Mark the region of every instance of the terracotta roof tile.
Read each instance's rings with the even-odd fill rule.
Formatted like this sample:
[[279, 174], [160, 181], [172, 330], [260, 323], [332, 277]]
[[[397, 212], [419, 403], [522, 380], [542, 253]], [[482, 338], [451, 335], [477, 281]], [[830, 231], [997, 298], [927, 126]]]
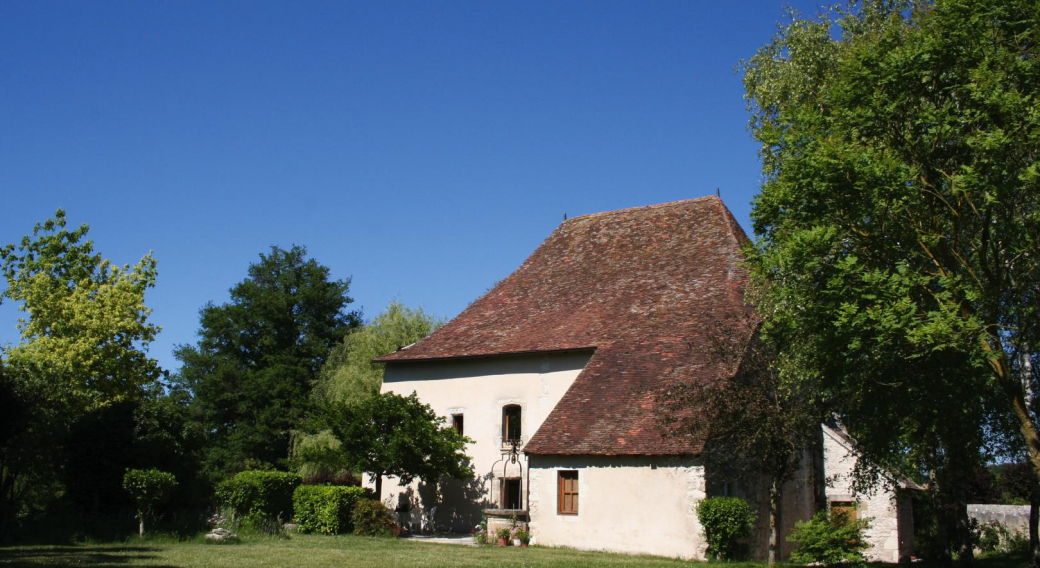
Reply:
[[596, 349], [587, 365], [524, 449], [529, 454], [684, 454], [700, 452], [698, 442], [664, 435], [658, 428], [656, 399], [663, 387], [675, 380], [715, 380], [727, 371], [709, 362], [703, 353], [704, 333], [727, 314], [741, 309], [746, 274], [740, 265], [740, 246], [748, 239], [719, 198], [710, 197], [576, 217], [562, 223], [518, 269], [445, 326], [413, 346], [378, 359], [388, 363], [590, 348]]

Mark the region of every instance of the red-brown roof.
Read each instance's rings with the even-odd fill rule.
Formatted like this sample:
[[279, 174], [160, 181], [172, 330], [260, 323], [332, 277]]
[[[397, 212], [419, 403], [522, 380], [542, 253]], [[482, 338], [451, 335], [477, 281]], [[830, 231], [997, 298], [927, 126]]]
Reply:
[[596, 349], [587, 365], [526, 446], [529, 454], [668, 455], [699, 453], [698, 442], [665, 435], [659, 430], [656, 397], [663, 387], [675, 380], [715, 380], [729, 371], [711, 363], [703, 352], [704, 334], [718, 321], [740, 309], [747, 276], [741, 265], [740, 247], [748, 238], [718, 197], [709, 197], [583, 216], [567, 220], [514, 272], [441, 329], [412, 346], [378, 359], [390, 363], [578, 349]]

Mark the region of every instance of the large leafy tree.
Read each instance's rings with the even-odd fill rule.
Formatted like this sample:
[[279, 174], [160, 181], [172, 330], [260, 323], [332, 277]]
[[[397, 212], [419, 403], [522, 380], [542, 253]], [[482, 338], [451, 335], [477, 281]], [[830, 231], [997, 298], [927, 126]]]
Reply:
[[1040, 474], [1040, 439], [1028, 396], [1035, 380], [1031, 367], [1040, 329], [1040, 165], [1040, 8], [1034, 0], [949, 0], [937, 2], [869, 2], [813, 20], [792, 20], [743, 67], [753, 134], [761, 144], [765, 181], [751, 216], [759, 242], [749, 262], [772, 307], [762, 331], [786, 346], [780, 357], [783, 368], [828, 396], [864, 449], [879, 458], [917, 454], [934, 470], [969, 470], [977, 461], [976, 453], [984, 427], [1013, 423], [1035, 472]]
[[225, 475], [245, 468], [277, 465], [288, 456], [289, 433], [309, 409], [312, 386], [332, 347], [359, 325], [359, 313], [345, 309], [353, 300], [348, 296], [349, 280], [330, 280], [328, 268], [307, 257], [306, 248], [295, 246], [288, 250], [274, 247], [248, 268], [248, 277], [230, 290], [231, 301], [222, 305], [208, 304], [201, 310], [198, 345], [180, 345], [174, 353], [183, 364], [175, 382], [193, 395], [192, 407], [210, 437], [206, 466], [212, 474]]
[[88, 225], [68, 230], [65, 213], [59, 209], [53, 218], [38, 224], [19, 242], [0, 247], [0, 270], [7, 284], [0, 299], [15, 302], [24, 316], [17, 321], [21, 337], [16, 345], [3, 348], [3, 376], [0, 380], [0, 431], [0, 521], [9, 521], [29, 507], [41, 507], [60, 493], [60, 472], [66, 457], [62, 451], [70, 426], [85, 414], [114, 403], [138, 400], [155, 387], [165, 374], [145, 351], [160, 329], [147, 321], [150, 313], [144, 302], [145, 291], [156, 283], [156, 263], [149, 253], [134, 265], [117, 266], [97, 253], [88, 237]]
[[328, 467], [364, 472], [373, 478], [377, 495], [381, 495], [382, 477], [396, 477], [405, 484], [417, 478], [427, 483], [437, 483], [442, 476], [460, 479], [471, 477], [473, 473], [469, 463], [470, 458], [464, 454], [466, 443], [472, 441], [461, 435], [427, 405], [419, 401], [415, 393], [407, 397], [388, 392], [367, 397], [353, 404], [331, 403], [322, 406], [309, 426], [311, 432], [324, 432], [336, 444], [302, 448], [298, 455], [299, 460], [325, 463]]
[[66, 230], [65, 212], [58, 210], [54, 218], [35, 225], [32, 235], [0, 249], [0, 265], [7, 287], [0, 298], [19, 302], [19, 310], [28, 315], [17, 322], [22, 342], [4, 351], [8, 364], [16, 374], [47, 385], [47, 390], [62, 403], [85, 409], [111, 401], [142, 396], [145, 388], [164, 376], [157, 361], [147, 356], [146, 349], [161, 328], [146, 321], [151, 312], [144, 304], [144, 292], [156, 283], [156, 262], [149, 253], [135, 265], [117, 266], [94, 251], [92, 241], [85, 239], [89, 229], [86, 224], [72, 230]]

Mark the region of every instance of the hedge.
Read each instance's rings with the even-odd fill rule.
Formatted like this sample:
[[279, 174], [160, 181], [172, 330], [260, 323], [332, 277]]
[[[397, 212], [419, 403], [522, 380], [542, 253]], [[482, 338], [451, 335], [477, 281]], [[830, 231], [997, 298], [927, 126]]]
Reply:
[[267, 471], [244, 471], [219, 484], [216, 491], [218, 500], [224, 505], [234, 510], [237, 515], [256, 520], [261, 519], [280, 519], [288, 522], [293, 516], [293, 492], [302, 482], [301, 476], [294, 473]]
[[341, 486], [304, 485], [296, 488], [293, 497], [296, 521], [302, 532], [314, 532], [324, 534], [339, 534], [353, 531], [352, 513], [357, 502], [373, 498], [374, 494], [363, 487]]

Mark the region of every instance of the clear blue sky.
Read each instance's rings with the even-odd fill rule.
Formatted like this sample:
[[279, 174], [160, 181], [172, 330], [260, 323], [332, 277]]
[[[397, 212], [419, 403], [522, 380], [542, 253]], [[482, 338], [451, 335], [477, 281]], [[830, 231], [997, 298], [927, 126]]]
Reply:
[[[119, 263], [134, 262], [151, 249], [158, 261], [159, 282], [146, 299], [163, 331], [150, 352], [168, 369], [177, 369], [172, 346], [195, 340], [200, 306], [227, 301], [229, 288], [245, 276], [247, 266], [271, 245], [303, 245], [338, 278], [353, 278], [351, 294], [369, 319], [394, 298], [449, 318], [515, 268], [567, 215], [571, 216], [714, 194], [716, 188], [747, 230], [749, 205], [762, 177], [734, 66], [767, 41], [784, 13], [782, 0], [718, 2], [185, 2], [2, 2], [0, 10], [0, 244], [14, 242], [58, 208], [65, 208], [72, 224], [89, 223], [98, 251]], [[17, 341], [14, 308], [0, 306], [0, 344]], [[789, 2], [809, 14], [818, 2]]]

